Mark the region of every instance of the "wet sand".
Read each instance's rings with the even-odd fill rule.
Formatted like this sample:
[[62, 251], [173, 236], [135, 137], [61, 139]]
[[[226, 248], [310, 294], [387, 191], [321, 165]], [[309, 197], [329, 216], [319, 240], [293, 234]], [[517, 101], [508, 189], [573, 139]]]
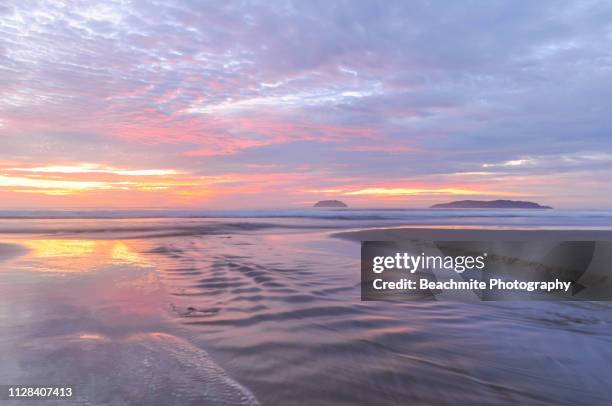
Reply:
[[[373, 239], [418, 238], [476, 238], [471, 230], [374, 230], [342, 233], [335, 239], [329, 229], [313, 227], [238, 227], [211, 233], [212, 224], [201, 234], [155, 236], [121, 232], [72, 233], [5, 236], [1, 241], [23, 246], [22, 255], [5, 260], [0, 269], [0, 352], [0, 382], [24, 384], [42, 383], [52, 375], [54, 382], [76, 385], [77, 405], [148, 405], [253, 404], [273, 405], [334, 404], [341, 405], [460, 404], [611, 404], [608, 377], [612, 360], [610, 303], [562, 303], [528, 302], [473, 304], [437, 302], [360, 302], [358, 241], [366, 236]], [[547, 232], [550, 237], [566, 238], [557, 231]], [[505, 236], [505, 232], [475, 231]], [[593, 238], [590, 230], [583, 237]]]
[[28, 251], [23, 245], [11, 243], [0, 243], [0, 262], [14, 258], [24, 254]]

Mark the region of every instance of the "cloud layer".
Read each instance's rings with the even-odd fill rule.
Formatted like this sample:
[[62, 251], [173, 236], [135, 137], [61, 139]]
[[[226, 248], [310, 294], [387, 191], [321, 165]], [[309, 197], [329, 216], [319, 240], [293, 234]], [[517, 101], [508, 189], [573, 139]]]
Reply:
[[98, 2], [10, 1], [0, 7], [0, 190], [3, 206], [119, 204], [125, 206], [187, 205], [209, 207], [276, 207], [305, 205], [322, 198], [339, 197], [361, 206], [422, 206], [460, 194], [483, 198], [519, 196], [562, 207], [608, 207], [612, 200], [612, 137], [608, 108], [612, 103], [612, 9], [610, 2], [410, 2], [337, 1], [185, 2], [112, 1]]

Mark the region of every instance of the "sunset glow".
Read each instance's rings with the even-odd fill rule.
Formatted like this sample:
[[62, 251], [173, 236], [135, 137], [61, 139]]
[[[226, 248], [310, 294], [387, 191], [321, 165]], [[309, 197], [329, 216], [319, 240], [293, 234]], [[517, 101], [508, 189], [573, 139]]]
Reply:
[[20, 172], [44, 173], [65, 174], [80, 174], [93, 173], [106, 174], [104, 173], [128, 176], [155, 176], [180, 174], [180, 172], [175, 170], [157, 169], [131, 170], [111, 167], [98, 164], [76, 164], [78, 165], [55, 166], [34, 167], [26, 168], [12, 168], [9, 170]]
[[[116, 207], [273, 208], [310, 206], [316, 200], [341, 198], [354, 207], [421, 207], [459, 196], [467, 198], [531, 198], [559, 207], [607, 207], [610, 202], [612, 158], [606, 106], [610, 103], [610, 32], [596, 10], [584, 7], [566, 15], [537, 9], [516, 13], [488, 4], [471, 17], [481, 21], [498, 21], [505, 29], [490, 31], [485, 24], [467, 24], [461, 18], [447, 18], [461, 12], [454, 4], [436, 11], [424, 4], [411, 7], [384, 7], [373, 18], [367, 6], [335, 8], [331, 5], [249, 3], [243, 6], [180, 3], [110, 2], [95, 6], [84, 3], [69, 7], [49, 0], [35, 3], [19, 2], [0, 7], [0, 74], [0, 207], [5, 208], [69, 207]], [[554, 29], [546, 33], [532, 29], [541, 25], [541, 14], [549, 15]]]

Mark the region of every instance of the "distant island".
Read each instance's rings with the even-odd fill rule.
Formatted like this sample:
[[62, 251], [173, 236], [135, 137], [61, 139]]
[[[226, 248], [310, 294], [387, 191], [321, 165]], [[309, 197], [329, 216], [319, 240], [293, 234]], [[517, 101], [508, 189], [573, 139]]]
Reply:
[[506, 209], [504, 208], [513, 209], [517, 208], [530, 209], [553, 209], [549, 206], [543, 206], [534, 202], [523, 201], [503, 200], [484, 201], [474, 200], [463, 200], [461, 201], [455, 201], [447, 203], [437, 204], [430, 206], [430, 208], [440, 209], [453, 208], [461, 208], [480, 209], [484, 208], [489, 209]]
[[333, 208], [344, 208], [348, 207], [344, 202], [337, 200], [323, 200], [318, 202], [312, 207]]

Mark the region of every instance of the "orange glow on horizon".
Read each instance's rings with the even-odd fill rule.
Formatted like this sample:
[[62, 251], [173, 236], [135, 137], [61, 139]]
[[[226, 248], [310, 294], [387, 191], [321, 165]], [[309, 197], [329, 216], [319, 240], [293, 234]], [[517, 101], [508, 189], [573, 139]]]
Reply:
[[79, 163], [81, 164], [67, 165], [56, 165], [32, 167], [10, 168], [11, 171], [38, 173], [74, 174], [97, 173], [102, 174], [106, 173], [127, 176], [153, 176], [174, 175], [181, 174], [182, 172], [170, 169], [147, 169], [135, 170], [125, 169], [93, 163]]
[[[528, 196], [530, 191], [516, 192], [517, 180], [524, 187], [530, 184], [528, 180], [516, 178], [484, 177], [479, 173], [473, 175], [465, 174], [460, 180], [452, 174], [409, 178], [399, 183], [366, 183], [366, 179], [357, 179], [349, 177], [330, 177], [326, 171], [314, 171], [308, 167], [300, 167], [290, 172], [282, 172], [283, 167], [269, 166], [256, 167], [245, 164], [244, 171], [223, 172], [209, 175], [197, 175], [181, 169], [129, 167], [104, 163], [56, 163], [28, 165], [11, 162], [0, 162], [0, 193], [17, 207], [26, 202], [37, 207], [103, 207], [116, 208], [143, 207], [245, 208], [254, 207], [251, 202], [255, 201], [258, 208], [272, 208], [303, 206], [305, 201], [329, 198], [347, 198], [350, 205], [374, 206], [397, 203], [401, 199], [410, 198], [409, 204], [423, 204], [428, 201], [435, 201], [453, 196], [493, 197]], [[233, 202], [229, 207], [227, 201]]]

